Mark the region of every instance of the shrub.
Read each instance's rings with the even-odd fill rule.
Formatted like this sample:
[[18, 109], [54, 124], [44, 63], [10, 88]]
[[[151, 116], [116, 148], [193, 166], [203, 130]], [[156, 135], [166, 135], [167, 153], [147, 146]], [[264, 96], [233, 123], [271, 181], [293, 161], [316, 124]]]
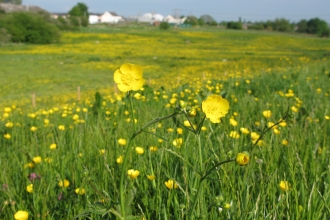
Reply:
[[169, 26], [168, 22], [161, 22], [159, 27], [160, 27], [161, 30], [165, 30], [169, 29], [170, 25]]
[[228, 22], [227, 24], [227, 28], [230, 29], [243, 29], [242, 24], [243, 23], [237, 22]]
[[14, 13], [8, 16], [4, 20], [4, 26], [9, 34], [11, 35], [11, 42], [23, 42], [37, 44], [47, 44], [57, 42], [60, 36], [58, 28], [53, 24], [46, 22], [44, 18], [38, 15], [30, 13], [18, 12], [19, 13]]

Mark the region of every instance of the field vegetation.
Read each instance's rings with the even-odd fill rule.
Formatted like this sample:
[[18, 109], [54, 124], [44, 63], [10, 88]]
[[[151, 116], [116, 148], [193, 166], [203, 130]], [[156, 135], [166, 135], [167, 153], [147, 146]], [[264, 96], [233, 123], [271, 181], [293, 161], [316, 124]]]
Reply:
[[[330, 129], [329, 81], [330, 77], [330, 45], [327, 39], [280, 33], [224, 30], [216, 28], [197, 28], [160, 30], [153, 27], [132, 26], [128, 27], [99, 28], [88, 27], [77, 33], [63, 33], [59, 43], [50, 45], [5, 44], [0, 47], [0, 106], [0, 165], [2, 169], [0, 176], [0, 219], [18, 218], [29, 219], [276, 219], [330, 219], [329, 137]], [[113, 73], [126, 63], [138, 64], [142, 69], [145, 86], [123, 94], [116, 88]], [[212, 96], [222, 97], [220, 124], [210, 116], [214, 110], [207, 109], [205, 105], [216, 105], [217, 101], [209, 101]], [[36, 106], [31, 105], [31, 95], [36, 93]], [[77, 86], [81, 87], [81, 98], [77, 99]], [[226, 99], [229, 104], [228, 113], [224, 105]]]

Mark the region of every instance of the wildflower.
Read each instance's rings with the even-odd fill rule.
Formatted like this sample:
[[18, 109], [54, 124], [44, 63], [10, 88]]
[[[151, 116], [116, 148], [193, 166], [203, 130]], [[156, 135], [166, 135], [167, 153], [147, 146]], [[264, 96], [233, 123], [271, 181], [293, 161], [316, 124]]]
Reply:
[[35, 156], [37, 157], [33, 157], [33, 161], [36, 165], [37, 164], [42, 162], [42, 158], [39, 156]]
[[158, 147], [156, 146], [152, 146], [148, 149], [151, 151], [156, 152], [158, 149]]
[[61, 187], [65, 188], [69, 186], [70, 184], [70, 182], [68, 180], [64, 179], [63, 181], [59, 181], [58, 186]]
[[76, 190], [75, 188], [75, 193], [79, 195], [81, 195], [85, 194], [85, 189], [81, 188], [77, 188]]
[[180, 148], [181, 147], [183, 143], [183, 139], [181, 138], [176, 138], [178, 139], [174, 139], [173, 142], [172, 142], [175, 147]]
[[183, 134], [183, 129], [181, 128], [177, 128], [177, 133], [179, 134]]
[[235, 119], [231, 118], [230, 120], [230, 124], [235, 127], [236, 125], [237, 127], [238, 123]]
[[195, 117], [197, 114], [197, 113], [196, 109], [193, 109], [189, 111], [188, 115], [191, 117]]
[[189, 127], [191, 126], [189, 121], [187, 120], [184, 121], [184, 126]]
[[73, 117], [73, 121], [74, 119], [75, 121], [79, 119], [79, 115], [78, 114], [74, 114], [76, 115], [73, 115], [72, 119]]
[[18, 210], [20, 211], [17, 211], [14, 215], [14, 219], [17, 220], [28, 220], [29, 216], [28, 212], [26, 211]]
[[37, 129], [37, 127], [33, 126], [29, 129], [33, 132], [35, 132]]
[[50, 121], [49, 119], [44, 119], [44, 124], [47, 125], [51, 122]]
[[62, 131], [65, 130], [65, 126], [64, 125], [60, 125], [59, 124], [58, 129]]
[[47, 157], [43, 160], [46, 162], [50, 163], [54, 160], [51, 158]]
[[167, 188], [169, 189], [178, 188], [178, 184], [173, 180], [169, 180], [164, 183]]
[[130, 169], [130, 171], [129, 169], [127, 173], [128, 175], [131, 179], [134, 179], [138, 177], [140, 173], [138, 170]]
[[100, 149], [99, 151], [100, 155], [103, 155], [105, 153], [105, 149]]
[[231, 208], [231, 204], [229, 203], [225, 203], [223, 207], [226, 209], [230, 209]]
[[29, 176], [29, 180], [32, 181], [34, 181], [36, 179], [40, 179], [40, 175], [39, 175], [35, 173], [31, 173]]
[[240, 135], [237, 131], [231, 131], [229, 136], [232, 138], [237, 139], [241, 136]]
[[173, 128], [169, 128], [166, 130], [170, 133], [174, 132], [173, 131]]
[[10, 113], [12, 109], [9, 107], [5, 107], [4, 110], [5, 113]]
[[250, 133], [249, 129], [242, 127], [241, 126], [240, 131], [244, 134], [249, 134]]
[[266, 110], [264, 111], [263, 112], [263, 116], [266, 118], [270, 118], [272, 114], [270, 110]]
[[288, 140], [284, 139], [283, 141], [282, 139], [282, 145], [287, 146], [289, 144]]
[[257, 141], [259, 139], [260, 135], [258, 133], [254, 132], [251, 133], [251, 138], [253, 142]]
[[14, 124], [11, 122], [7, 122], [5, 125], [5, 127], [10, 128], [12, 128]]
[[119, 156], [116, 160], [116, 161], [118, 164], [122, 164], [123, 162], [123, 156]]
[[147, 175], [147, 177], [149, 180], [153, 180], [157, 177], [154, 175]]
[[136, 147], [135, 150], [137, 154], [142, 154], [140, 155], [144, 154], [144, 149], [141, 147]]
[[248, 164], [249, 160], [249, 154], [246, 152], [241, 152], [243, 153], [238, 153], [236, 156], [236, 162], [240, 165], [242, 166]]
[[24, 165], [24, 168], [32, 168], [36, 165], [32, 162], [29, 163]]
[[210, 95], [206, 100], [202, 102], [202, 110], [206, 115], [207, 119], [208, 117], [212, 123], [220, 123], [220, 118], [225, 116], [228, 112], [229, 108], [229, 104], [227, 100], [222, 98], [221, 96], [212, 94], [214, 95]]
[[11, 135], [7, 133], [5, 134], [4, 135], [5, 140], [6, 139], [10, 139], [11, 137]]
[[144, 82], [143, 76], [143, 72], [140, 66], [132, 64], [123, 64], [120, 68], [115, 71], [114, 76], [114, 81], [116, 82], [118, 89], [122, 92], [127, 92], [133, 90], [135, 91], [140, 89], [143, 86]]
[[290, 188], [290, 184], [286, 181], [282, 181], [284, 180], [280, 181], [280, 182], [279, 186], [282, 191], [288, 191]]
[[29, 193], [33, 193], [33, 184], [30, 184], [26, 187], [26, 191]]
[[208, 129], [204, 126], [202, 126], [201, 129], [202, 131], [206, 131]]
[[118, 144], [122, 146], [126, 145], [126, 143], [127, 143], [125, 139], [121, 138], [119, 139], [118, 140]]
[[58, 146], [54, 143], [52, 144], [51, 144], [49, 148], [52, 150], [56, 149], [57, 147]]
[[280, 134], [280, 130], [276, 128], [273, 129], [273, 130], [275, 134]]
[[278, 124], [282, 127], [288, 126], [287, 125], [286, 121], [283, 121]]
[[299, 109], [297, 107], [293, 106], [291, 108], [292, 112], [296, 112], [295, 113], [299, 112]]

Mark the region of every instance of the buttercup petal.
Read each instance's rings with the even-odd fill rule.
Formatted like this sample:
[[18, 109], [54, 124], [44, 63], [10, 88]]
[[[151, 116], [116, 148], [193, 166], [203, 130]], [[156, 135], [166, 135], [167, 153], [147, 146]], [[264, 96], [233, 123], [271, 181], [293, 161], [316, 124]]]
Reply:
[[122, 82], [121, 78], [122, 74], [120, 70], [121, 69], [117, 69], [114, 74], [114, 81], [117, 83], [122, 83]]
[[135, 90], [139, 90], [142, 86], [143, 88], [144, 83], [144, 79], [143, 78], [139, 78], [141, 79], [135, 81], [132, 86], [132, 90], [137, 91]]

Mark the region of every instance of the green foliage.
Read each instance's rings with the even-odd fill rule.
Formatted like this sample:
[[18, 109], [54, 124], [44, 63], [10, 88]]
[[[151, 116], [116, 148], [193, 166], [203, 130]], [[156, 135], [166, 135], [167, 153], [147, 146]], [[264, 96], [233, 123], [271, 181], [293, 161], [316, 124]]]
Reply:
[[308, 29], [308, 27], [307, 20], [304, 19], [300, 21], [297, 23], [297, 32], [303, 33], [307, 33]]
[[191, 26], [195, 26], [199, 24], [199, 23], [198, 19], [194, 16], [187, 16], [187, 18], [184, 22], [184, 24], [190, 24]]
[[228, 22], [227, 24], [227, 28], [230, 29], [236, 29], [240, 30], [243, 29], [242, 23], [238, 22], [230, 21], [232, 22]]
[[170, 28], [170, 26], [168, 22], [161, 22], [159, 26], [160, 29], [162, 30], [166, 30]]
[[275, 31], [285, 32], [289, 32], [293, 30], [293, 26], [294, 25], [290, 24], [289, 20], [282, 18], [278, 18], [277, 20], [276, 18], [272, 25], [272, 29]]
[[46, 22], [44, 18], [38, 15], [30, 13], [19, 12], [17, 13], [13, 13], [7, 16], [4, 21], [5, 21], [4, 26], [9, 34], [11, 35], [11, 42], [23, 42], [35, 44], [48, 44], [56, 42], [59, 40], [60, 34], [58, 28], [53, 24]]
[[69, 13], [71, 16], [84, 17], [88, 18], [89, 16], [88, 10], [88, 6], [86, 4], [82, 3], [76, 3], [78, 4], [74, 6], [69, 12]]
[[323, 36], [324, 32], [329, 29], [327, 25], [326, 21], [322, 20], [318, 18], [312, 18], [314, 19], [310, 19], [307, 23], [307, 33], [315, 34], [319, 36]]

